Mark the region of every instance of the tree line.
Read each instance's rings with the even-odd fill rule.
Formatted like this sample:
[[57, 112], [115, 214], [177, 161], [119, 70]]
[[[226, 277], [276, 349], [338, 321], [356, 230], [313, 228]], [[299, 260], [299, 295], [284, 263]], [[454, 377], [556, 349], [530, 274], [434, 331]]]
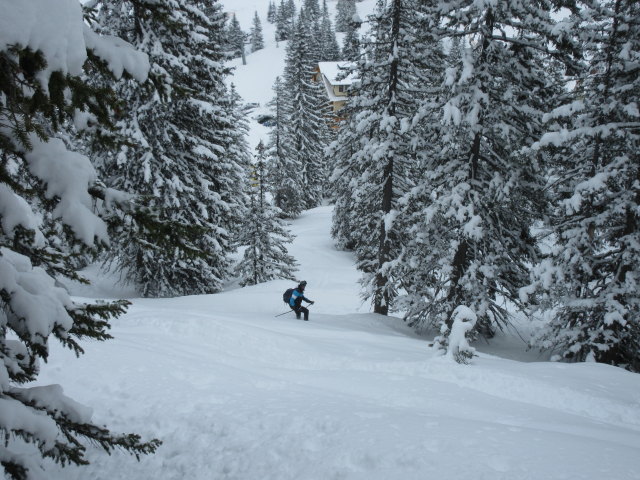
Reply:
[[[0, 429], [6, 434], [0, 460], [4, 474], [13, 479], [42, 478], [42, 457], [63, 464], [86, 465], [87, 442], [109, 451], [120, 448], [139, 456], [156, 451], [160, 440], [142, 440], [138, 434], [117, 434], [91, 422], [91, 412], [65, 396], [60, 386], [32, 386], [49, 354], [53, 338], [79, 355], [83, 353], [82, 339], [109, 340], [109, 320], [126, 312], [127, 301], [81, 303], [71, 299], [64, 285], [69, 280], [87, 282], [76, 272], [91, 261], [107, 262], [144, 296], [167, 296], [217, 292], [227, 280], [243, 273], [230, 259], [242, 238], [253, 201], [251, 177], [254, 161], [246, 140], [246, 122], [238, 93], [225, 82], [230, 73], [227, 61], [232, 56], [227, 39], [226, 17], [217, 1], [181, 0], [94, 0], [81, 6], [76, 0], [64, 0], [51, 6], [39, 1], [30, 9], [6, 8], [9, 28], [0, 35], [0, 292], [2, 307], [0, 318], [0, 407], [3, 411]], [[49, 24], [63, 14], [68, 22], [65, 30]]]
[[594, 360], [640, 371], [640, 179], [638, 98], [640, 90], [640, 3], [624, 0], [570, 2], [513, 0], [496, 2], [416, 0], [380, 0], [375, 14], [368, 21], [370, 34], [362, 40], [362, 51], [352, 70], [360, 77], [351, 89], [346, 118], [328, 152], [332, 160], [331, 191], [336, 204], [332, 232], [339, 246], [354, 250], [363, 277], [364, 293], [377, 313], [404, 312], [406, 321], [418, 329], [443, 332], [437, 341], [445, 347], [457, 307], [465, 306], [478, 318], [469, 335], [489, 337], [509, 326], [512, 312], [541, 313], [550, 319], [531, 343], [532, 347], [552, 350], [556, 358], [578, 361]]

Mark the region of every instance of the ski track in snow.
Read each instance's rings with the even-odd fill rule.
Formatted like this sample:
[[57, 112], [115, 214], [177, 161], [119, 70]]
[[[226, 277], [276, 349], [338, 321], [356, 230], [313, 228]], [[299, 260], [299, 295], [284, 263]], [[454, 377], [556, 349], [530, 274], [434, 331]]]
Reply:
[[[85, 343], [86, 354], [77, 360], [71, 352], [53, 345], [49, 363], [42, 367], [41, 384], [61, 383], [67, 395], [94, 408], [94, 421], [118, 432], [137, 432], [145, 438], [158, 437], [164, 442], [156, 454], [137, 460], [119, 451], [110, 456], [91, 445], [88, 450], [89, 467], [49, 467], [50, 480], [156, 480], [323, 480], [334, 479], [393, 480], [428, 479], [519, 480], [640, 479], [640, 376], [607, 365], [536, 362], [536, 354], [524, 353], [515, 336], [505, 335], [489, 345], [475, 345], [482, 353], [469, 366], [458, 365], [436, 355], [425, 338], [420, 338], [398, 318], [376, 316], [361, 302], [353, 256], [335, 249], [329, 236], [331, 207], [321, 207], [305, 213], [291, 225], [297, 237], [290, 250], [302, 266], [298, 277], [310, 282], [306, 294], [315, 301], [309, 322], [297, 321], [291, 313], [274, 317], [288, 310], [280, 295], [293, 282], [277, 281], [213, 295], [162, 299], [136, 299], [131, 288], [124, 287], [94, 267], [84, 272], [94, 282], [91, 286], [72, 285], [74, 295], [90, 298], [131, 298], [133, 303], [127, 314], [113, 321], [112, 341]], [[274, 44], [273, 27], [265, 21], [268, 0], [222, 0], [223, 6], [236, 11], [243, 30], [248, 31], [254, 10], [262, 17], [266, 49], [249, 55], [246, 67], [236, 60], [233, 81], [246, 102], [260, 103], [250, 115], [251, 146], [266, 138], [268, 130], [255, 121], [255, 114], [265, 112], [274, 78], [282, 72], [286, 43]], [[373, 10], [374, 0], [356, 4], [362, 17]], [[329, 6], [334, 12], [336, 0], [329, 0]]]

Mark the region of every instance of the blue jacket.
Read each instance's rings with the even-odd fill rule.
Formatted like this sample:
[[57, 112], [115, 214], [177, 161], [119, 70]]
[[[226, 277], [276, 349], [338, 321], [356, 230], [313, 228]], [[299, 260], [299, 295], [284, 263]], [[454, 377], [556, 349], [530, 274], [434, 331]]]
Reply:
[[299, 307], [301, 304], [302, 300], [306, 301], [308, 303], [312, 303], [312, 301], [305, 297], [301, 291], [296, 288], [292, 293], [291, 298], [290, 296], [289, 304], [292, 308]]

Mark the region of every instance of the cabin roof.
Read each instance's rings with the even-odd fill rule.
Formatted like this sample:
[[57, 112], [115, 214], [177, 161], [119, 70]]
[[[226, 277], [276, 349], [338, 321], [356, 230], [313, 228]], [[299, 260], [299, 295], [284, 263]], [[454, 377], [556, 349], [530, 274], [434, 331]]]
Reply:
[[318, 65], [320, 72], [330, 84], [335, 86], [342, 85], [351, 85], [356, 80], [356, 76], [354, 72], [349, 73], [345, 78], [342, 78], [350, 67], [353, 67], [352, 63], [342, 61], [344, 62], [319, 62]]

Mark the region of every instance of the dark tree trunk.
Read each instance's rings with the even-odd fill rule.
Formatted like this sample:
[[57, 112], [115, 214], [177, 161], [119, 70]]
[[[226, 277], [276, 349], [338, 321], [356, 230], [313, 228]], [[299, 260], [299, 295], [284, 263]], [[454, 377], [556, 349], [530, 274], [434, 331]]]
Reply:
[[[389, 311], [390, 296], [388, 286], [389, 277], [381, 271], [390, 258], [391, 245], [385, 223], [384, 218], [381, 219], [378, 256], [378, 270], [376, 276], [376, 291], [374, 297], [374, 312], [380, 314], [387, 315]], [[393, 187], [394, 159], [392, 154], [388, 159], [383, 174], [383, 186], [381, 208], [382, 217], [386, 216], [391, 211], [393, 198]], [[396, 113], [395, 99], [398, 87], [398, 58], [394, 56], [389, 69], [389, 85], [387, 114], [394, 117]], [[400, 15], [402, 7], [402, 0], [394, 0], [391, 35], [392, 47], [394, 51], [400, 35]]]

